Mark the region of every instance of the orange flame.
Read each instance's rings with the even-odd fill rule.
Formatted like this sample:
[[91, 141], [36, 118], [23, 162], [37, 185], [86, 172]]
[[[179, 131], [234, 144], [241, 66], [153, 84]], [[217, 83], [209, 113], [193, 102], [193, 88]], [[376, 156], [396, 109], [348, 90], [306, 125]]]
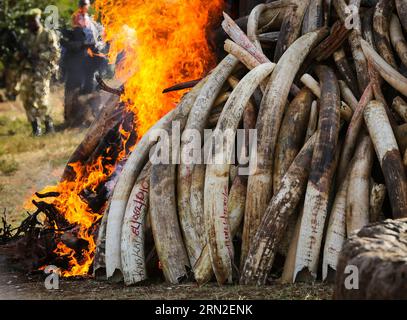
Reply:
[[[184, 92], [162, 94], [163, 89], [174, 84], [202, 77], [215, 62], [207, 42], [206, 31], [214, 16], [220, 16], [223, 0], [156, 0], [152, 1], [138, 0], [96, 0], [94, 5], [105, 27], [105, 40], [110, 42], [109, 59], [114, 63], [119, 56], [123, 57], [116, 69], [116, 76], [125, 82], [125, 92], [121, 98], [135, 115], [138, 139], [142, 136], [151, 126], [174, 107]], [[120, 127], [122, 144], [117, 151], [118, 156], [115, 165], [105, 165], [103, 160], [111, 159], [100, 157], [88, 166], [79, 162], [70, 164], [76, 175], [74, 181], [64, 181], [53, 187], [48, 187], [40, 193], [57, 192], [61, 194], [53, 200], [53, 204], [69, 223], [78, 226], [78, 238], [88, 241], [88, 246], [79, 254], [60, 241], [54, 252], [59, 256], [67, 258], [69, 262], [69, 268], [61, 273], [65, 277], [87, 275], [92, 264], [96, 247], [92, 228], [100, 219], [103, 212], [93, 212], [82, 196], [85, 190], [96, 192], [99, 185], [107, 180], [113, 173], [117, 164], [126, 157], [130, 148], [128, 144], [130, 133]], [[110, 146], [105, 149], [105, 154], [109, 154], [114, 148]]]
[[126, 81], [123, 101], [131, 101], [129, 107], [136, 115], [138, 137], [140, 137], [156, 122], [174, 107], [184, 92], [177, 92], [163, 95], [161, 90], [174, 84], [199, 78], [204, 75], [215, 62], [207, 42], [206, 31], [215, 16], [220, 16], [223, 0], [156, 0], [152, 1], [138, 0], [122, 0], [118, 1], [96, 0], [94, 5], [100, 15], [105, 28], [105, 40], [110, 42], [109, 58], [114, 63], [121, 53], [125, 55], [116, 70], [116, 76]]

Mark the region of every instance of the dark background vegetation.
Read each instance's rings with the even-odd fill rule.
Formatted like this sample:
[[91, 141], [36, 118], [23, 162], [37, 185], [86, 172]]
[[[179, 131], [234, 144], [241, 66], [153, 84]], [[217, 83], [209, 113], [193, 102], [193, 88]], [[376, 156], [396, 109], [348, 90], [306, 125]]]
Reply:
[[43, 10], [49, 5], [53, 5], [57, 6], [59, 10], [60, 22], [61, 27], [65, 26], [70, 23], [70, 18], [74, 11], [76, 10], [78, 1], [76, 0], [2, 0], [0, 3], [0, 71], [7, 65], [12, 58], [13, 52], [13, 44], [10, 43], [8, 34], [10, 30], [14, 31], [17, 35], [21, 35], [25, 27], [24, 13], [31, 8], [39, 8]]

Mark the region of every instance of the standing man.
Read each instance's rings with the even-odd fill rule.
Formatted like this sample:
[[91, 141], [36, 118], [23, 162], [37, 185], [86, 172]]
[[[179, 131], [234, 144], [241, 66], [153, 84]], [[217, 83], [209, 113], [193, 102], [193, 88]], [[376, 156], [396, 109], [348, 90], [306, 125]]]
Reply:
[[88, 95], [95, 92], [97, 85], [95, 78], [95, 74], [101, 71], [107, 59], [103, 55], [106, 46], [102, 39], [103, 28], [89, 14], [90, 4], [90, 0], [80, 0], [78, 3], [78, 10], [72, 15], [72, 30], [66, 30], [61, 42], [64, 52], [63, 59], [63, 63], [65, 86], [65, 120], [68, 126], [73, 126], [83, 123], [82, 116], [85, 110], [81, 110], [81, 105], [78, 101], [78, 97]]
[[105, 49], [105, 44], [102, 39], [103, 27], [94, 20], [92, 16], [89, 15], [90, 4], [90, 0], [79, 0], [78, 5], [78, 9], [72, 17], [72, 25], [74, 29], [82, 35], [83, 46], [82, 47], [84, 55], [82, 72], [84, 73], [83, 83], [81, 89], [81, 94], [87, 94], [92, 92], [96, 89], [95, 75], [98, 70], [105, 59], [101, 53]]
[[54, 32], [45, 28], [40, 21], [41, 17], [41, 10], [37, 8], [29, 10], [26, 14], [28, 31], [22, 38], [22, 45], [26, 51], [19, 54], [21, 62], [22, 70], [20, 94], [28, 119], [31, 123], [34, 137], [42, 135], [41, 123], [45, 121], [45, 133], [54, 133], [54, 128], [53, 121], [50, 115], [50, 107], [49, 103], [50, 89], [50, 83], [52, 76], [58, 69], [58, 63], [60, 56], [60, 52], [57, 38]]

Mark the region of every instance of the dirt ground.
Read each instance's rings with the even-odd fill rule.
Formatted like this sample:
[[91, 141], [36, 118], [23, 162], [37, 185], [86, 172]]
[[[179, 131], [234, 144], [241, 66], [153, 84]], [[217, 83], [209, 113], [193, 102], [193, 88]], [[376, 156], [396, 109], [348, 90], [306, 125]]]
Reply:
[[[55, 135], [36, 138], [30, 136], [31, 130], [20, 101], [0, 103], [0, 215], [5, 213], [9, 222], [16, 226], [25, 218], [27, 209], [25, 205], [35, 191], [39, 191], [45, 186], [54, 184], [58, 181], [67, 160], [84, 135], [84, 129], [62, 130], [63, 115], [62, 94], [62, 88], [54, 88], [52, 97], [53, 115], [58, 131]], [[0, 299], [162, 299], [330, 299], [332, 295], [332, 287], [321, 283], [286, 285], [275, 283], [269, 286], [259, 288], [235, 286], [226, 286], [221, 288], [214, 284], [198, 288], [194, 283], [177, 286], [171, 286], [163, 284], [153, 284], [141, 287], [125, 287], [121, 284], [113, 284], [90, 279], [60, 280], [60, 289], [50, 291], [45, 288], [43, 276], [28, 276], [14, 269], [8, 264], [5, 256], [0, 253]]]
[[122, 284], [113, 284], [92, 279], [78, 279], [74, 280], [60, 279], [59, 290], [46, 290], [44, 283], [44, 277], [36, 275], [31, 277], [11, 268], [7, 264], [4, 257], [0, 256], [0, 300], [18, 300], [22, 299], [37, 300], [61, 300], [65, 299], [84, 300], [100, 300], [104, 299], [125, 300], [157, 300], [155, 299], [170, 300], [176, 299], [185, 300], [203, 299], [208, 300], [246, 300], [255, 299], [312, 300], [331, 299], [333, 291], [331, 286], [319, 283], [311, 284], [295, 284], [291, 285], [275, 283], [265, 287], [229, 286], [219, 287], [215, 284], [199, 287], [195, 284], [186, 284], [175, 286], [160, 284], [153, 284], [145, 286], [126, 287]]

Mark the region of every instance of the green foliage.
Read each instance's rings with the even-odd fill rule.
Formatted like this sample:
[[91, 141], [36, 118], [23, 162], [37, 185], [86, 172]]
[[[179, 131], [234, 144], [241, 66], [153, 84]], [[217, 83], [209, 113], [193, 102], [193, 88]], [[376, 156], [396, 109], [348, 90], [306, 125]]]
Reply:
[[14, 31], [17, 37], [21, 36], [26, 27], [25, 12], [32, 8], [39, 8], [44, 11], [48, 5], [55, 5], [59, 8], [60, 25], [62, 26], [69, 25], [71, 16], [77, 7], [77, 0], [52, 0], [54, 1], [46, 0], [1, 0], [0, 5], [0, 62], [6, 65], [12, 63], [14, 51], [13, 44], [14, 40], [10, 35], [10, 31]]

